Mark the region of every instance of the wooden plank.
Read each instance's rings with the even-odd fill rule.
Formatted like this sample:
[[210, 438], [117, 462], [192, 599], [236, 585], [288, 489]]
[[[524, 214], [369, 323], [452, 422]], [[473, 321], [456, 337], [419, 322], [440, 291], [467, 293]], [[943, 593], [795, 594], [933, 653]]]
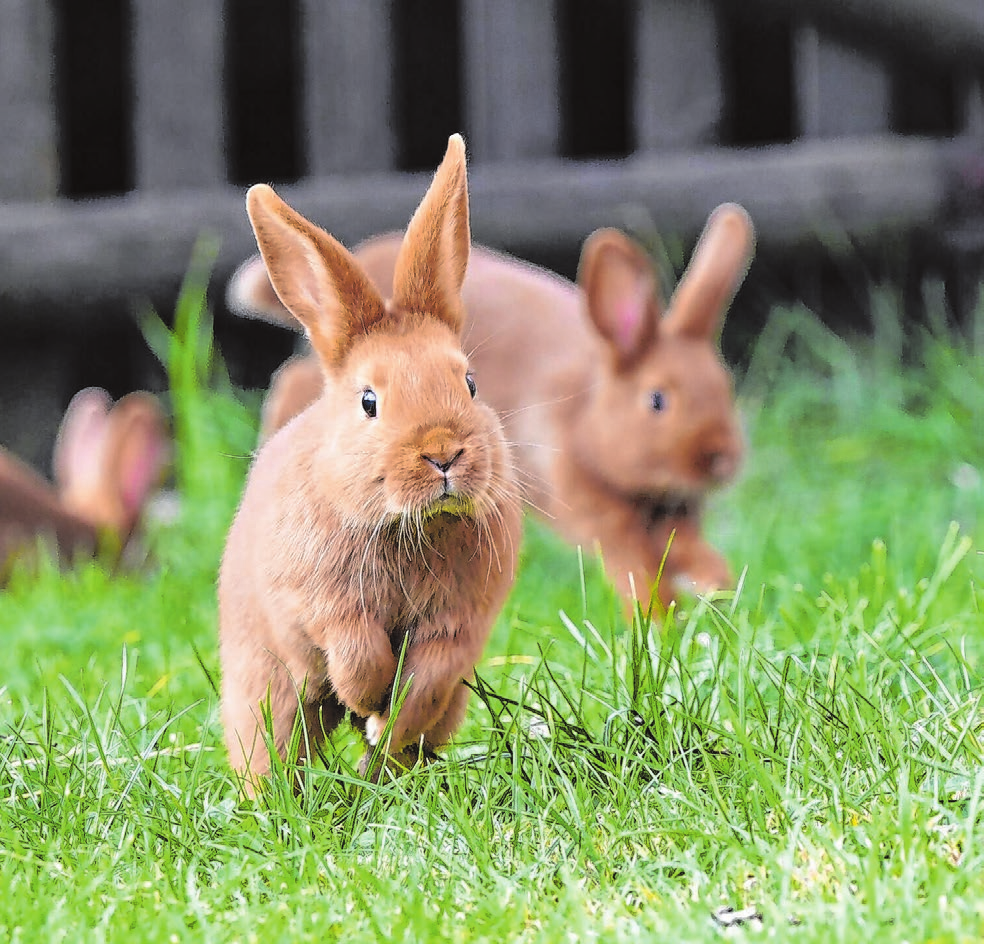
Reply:
[[[545, 161], [475, 167], [470, 174], [472, 230], [476, 241], [524, 252], [579, 244], [590, 230], [603, 225], [627, 226], [644, 217], [668, 234], [695, 235], [716, 204], [732, 199], [748, 207], [763, 243], [787, 245], [817, 236], [864, 241], [880, 229], [899, 230], [941, 221], [954, 200], [981, 198], [954, 193], [953, 187], [975, 185], [958, 174], [959, 142], [883, 137], [840, 142], [806, 141], [791, 146], [659, 155], [644, 159], [572, 163]], [[29, 318], [41, 298], [72, 319], [87, 302], [114, 303], [128, 311], [133, 299], [174, 289], [187, 267], [192, 245], [201, 231], [212, 232], [223, 240], [216, 271], [225, 275], [255, 247], [244, 213], [242, 191], [231, 187], [195, 194], [133, 195], [77, 204], [62, 202], [46, 206], [6, 206], [0, 214], [0, 312], [4, 319]], [[429, 173], [326, 178], [282, 188], [283, 197], [349, 245], [373, 233], [404, 226], [430, 181]]]
[[464, 46], [466, 123], [470, 156], [477, 162], [545, 157], [558, 154], [560, 133], [559, 94], [559, 66], [555, 0], [463, 0], [462, 23]]
[[0, 0], [0, 87], [3, 91], [0, 101], [0, 199], [48, 199], [55, 195], [58, 181], [54, 91], [52, 86], [53, 36], [50, 5], [32, 0]]
[[[984, 50], [984, 4], [979, 0], [751, 0], [756, 4], [779, 11], [795, 19], [808, 19], [836, 29], [849, 36], [874, 40], [881, 46], [904, 45], [914, 54], [929, 55], [950, 64], [960, 60], [979, 63]], [[746, 3], [750, 0], [725, 0], [729, 2]]]
[[889, 130], [892, 91], [890, 75], [885, 65], [875, 57], [823, 33], [810, 23], [797, 28], [795, 36], [795, 86], [801, 134], [808, 137], [840, 137], [879, 133]]
[[226, 168], [223, 147], [223, 39], [222, 26], [223, 0], [133, 0], [133, 68], [135, 84], [134, 122], [135, 180], [137, 189], [160, 191], [211, 186], [225, 181]]
[[304, 59], [304, 108], [308, 171], [314, 176], [346, 171], [367, 172], [390, 169], [395, 165], [396, 149], [394, 126], [390, 110], [393, 54], [390, 25], [392, 0], [302, 0], [301, 12]]
[[723, 109], [722, 71], [719, 56], [719, 40], [715, 10], [709, 0], [640, 0], [636, 27], [636, 72], [634, 113], [636, 145], [639, 150], [657, 150], [708, 145], [716, 142]]

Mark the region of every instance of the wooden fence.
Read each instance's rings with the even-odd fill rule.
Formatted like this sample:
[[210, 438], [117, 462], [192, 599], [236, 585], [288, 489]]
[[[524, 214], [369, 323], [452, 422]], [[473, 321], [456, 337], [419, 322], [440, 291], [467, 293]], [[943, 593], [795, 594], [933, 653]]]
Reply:
[[[571, 267], [579, 241], [597, 225], [612, 224], [694, 236], [711, 207], [724, 200], [740, 200], [756, 220], [765, 253], [806, 245], [864, 246], [884, 234], [932, 233], [932, 251], [978, 277], [984, 243], [984, 4], [979, 0], [265, 0], [0, 0], [0, 359], [0, 439], [33, 456], [47, 447], [31, 433], [47, 429], [75, 386], [98, 381], [116, 390], [160, 382], [130, 317], [139, 298], [168, 309], [198, 233], [207, 230], [221, 239], [217, 279], [253, 248], [241, 202], [245, 184], [271, 180], [302, 210], [348, 241], [405, 223], [451, 131], [463, 131], [469, 147], [474, 236], [480, 240]], [[258, 328], [219, 318], [223, 344], [246, 382], [259, 383], [286, 347]]]

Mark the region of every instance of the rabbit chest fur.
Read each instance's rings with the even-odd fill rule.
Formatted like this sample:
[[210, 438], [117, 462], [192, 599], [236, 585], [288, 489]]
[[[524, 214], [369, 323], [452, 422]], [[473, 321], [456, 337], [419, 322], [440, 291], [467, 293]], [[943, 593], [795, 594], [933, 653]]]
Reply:
[[[508, 588], [519, 530], [518, 500], [508, 501], [486, 520], [441, 511], [418, 521], [401, 517], [366, 519], [366, 508], [347, 510], [338, 506], [340, 483], [317, 473], [327, 465], [316, 453], [326, 447], [317, 443], [327, 420], [325, 402], [318, 402], [274, 435], [255, 462], [240, 511], [230, 531], [223, 571], [249, 574], [239, 606], [243, 612], [256, 614], [248, 635], [251, 648], [287, 659], [297, 639], [301, 650], [326, 649], [350, 627], [365, 623], [381, 627], [397, 654], [407, 633], [413, 640], [423, 634], [458, 641], [472, 613], [495, 611]], [[501, 488], [509, 488], [504, 469], [508, 460], [504, 445], [496, 458]], [[360, 707], [381, 711], [382, 704], [365, 702]], [[295, 441], [305, 444], [300, 453], [288, 447]], [[232, 631], [240, 624], [230, 619]], [[323, 664], [317, 655], [313, 665]]]

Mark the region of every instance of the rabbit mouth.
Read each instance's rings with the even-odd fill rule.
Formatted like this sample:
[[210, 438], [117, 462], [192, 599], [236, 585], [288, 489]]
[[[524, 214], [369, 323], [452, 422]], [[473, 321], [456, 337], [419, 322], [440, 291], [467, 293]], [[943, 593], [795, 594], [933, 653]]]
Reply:
[[426, 505], [421, 511], [423, 519], [429, 519], [441, 514], [446, 514], [458, 517], [473, 517], [475, 513], [475, 505], [472, 499], [459, 493], [448, 493], [443, 495]]
[[698, 517], [702, 505], [699, 499], [692, 494], [667, 492], [660, 494], [643, 496], [636, 500], [640, 511], [649, 526], [656, 526], [670, 519], [686, 519]]

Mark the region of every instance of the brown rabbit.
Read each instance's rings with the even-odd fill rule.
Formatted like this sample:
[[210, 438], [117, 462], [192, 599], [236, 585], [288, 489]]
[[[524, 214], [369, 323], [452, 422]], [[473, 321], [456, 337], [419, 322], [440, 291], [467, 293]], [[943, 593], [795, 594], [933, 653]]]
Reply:
[[[305, 724], [302, 758], [351, 711], [374, 745], [390, 722], [388, 752], [407, 761], [446, 742], [462, 721], [470, 676], [513, 579], [522, 513], [497, 414], [480, 400], [459, 339], [465, 314], [459, 297], [470, 248], [464, 143], [455, 135], [398, 251], [391, 299], [385, 302], [347, 249], [287, 206], [264, 184], [250, 188], [246, 208], [277, 295], [306, 329], [323, 372], [323, 392], [311, 407], [283, 426], [259, 451], [230, 531], [218, 581], [223, 720], [231, 760], [252, 792], [271, 764], [262, 736], [262, 705], [269, 700], [275, 750], [283, 757], [300, 706]], [[388, 714], [402, 647], [406, 646], [401, 686], [409, 680], [409, 693], [395, 719]]]
[[157, 484], [168, 453], [164, 416], [156, 399], [147, 393], [131, 393], [114, 406], [106, 391], [90, 387], [75, 395], [64, 415], [55, 446], [54, 463], [57, 488], [11, 454], [0, 449], [0, 583], [16, 556], [33, 553], [39, 539], [49, 541], [64, 561], [101, 550], [119, 555], [127, 544], [147, 500]]
[[[662, 566], [658, 595], [665, 607], [680, 590], [710, 591], [731, 585], [727, 562], [701, 537], [701, 510], [705, 493], [731, 480], [740, 464], [742, 445], [730, 378], [716, 345], [723, 318], [747, 268], [755, 245], [752, 224], [743, 208], [727, 203], [713, 212], [693, 257], [664, 315], [655, 271], [645, 252], [624, 234], [607, 228], [591, 235], [583, 247], [577, 286], [549, 272], [478, 246], [472, 252], [462, 294], [469, 316], [464, 342], [483, 378], [483, 395], [502, 417], [508, 439], [513, 442], [526, 497], [570, 541], [600, 548], [607, 571], [624, 595], [646, 599]], [[275, 377], [264, 411], [264, 436], [316, 397], [319, 379], [308, 358], [287, 361]], [[261, 258], [246, 261], [230, 283], [229, 301], [235, 309], [297, 327], [290, 314], [272, 299]], [[400, 237], [388, 234], [368, 241], [355, 251], [373, 282], [384, 291], [390, 284]]]

